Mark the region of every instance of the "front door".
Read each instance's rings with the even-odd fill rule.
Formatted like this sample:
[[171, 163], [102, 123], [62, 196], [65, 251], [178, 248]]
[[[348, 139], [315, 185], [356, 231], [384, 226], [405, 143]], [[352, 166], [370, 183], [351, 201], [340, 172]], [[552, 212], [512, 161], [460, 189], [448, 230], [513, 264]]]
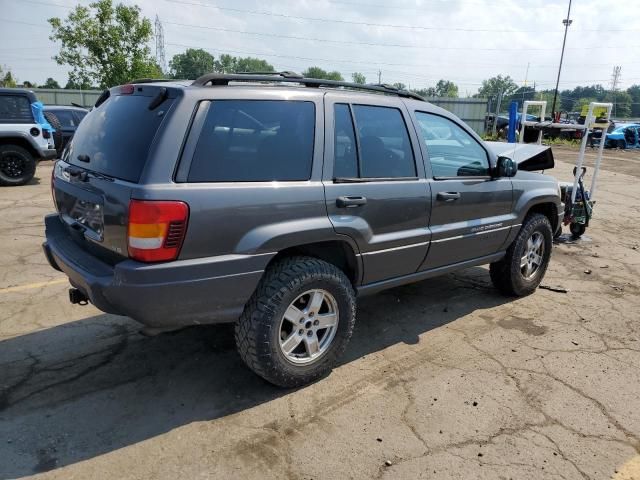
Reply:
[[415, 112], [418, 130], [431, 172], [426, 173], [430, 177], [432, 208], [430, 225], [432, 236], [428, 255], [420, 270], [425, 270], [453, 264], [493, 254], [502, 248], [514, 220], [512, 212], [513, 193], [511, 180], [507, 178], [492, 178], [488, 152], [477, 138], [466, 129], [449, 118], [432, 113]]
[[415, 161], [419, 156], [415, 132], [407, 127], [410, 123], [404, 104], [395, 98], [380, 97], [368, 104], [366, 99], [352, 104], [345, 95], [329, 93], [325, 97], [326, 128], [324, 173], [323, 177], [328, 215], [337, 233], [350, 236], [358, 245], [364, 266], [363, 284], [414, 273], [422, 262], [428, 250], [430, 198], [429, 187], [424, 177], [423, 163]]

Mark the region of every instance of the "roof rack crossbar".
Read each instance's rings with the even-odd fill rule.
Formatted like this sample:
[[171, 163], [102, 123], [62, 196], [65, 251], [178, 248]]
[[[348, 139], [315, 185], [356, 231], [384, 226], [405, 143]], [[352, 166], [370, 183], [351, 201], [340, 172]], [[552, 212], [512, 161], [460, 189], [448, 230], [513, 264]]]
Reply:
[[359, 84], [341, 81], [309, 78], [290, 72], [270, 72], [267, 74], [261, 73], [255, 74], [251, 73], [223, 74], [216, 73], [206, 74], [195, 80], [192, 84], [194, 86], [205, 86], [209, 84], [212, 86], [223, 86], [227, 85], [231, 82], [265, 82], [298, 83], [312, 88], [327, 87], [339, 87], [358, 90], [396, 95], [402, 97], [425, 101], [422, 97], [415, 93], [382, 84]]

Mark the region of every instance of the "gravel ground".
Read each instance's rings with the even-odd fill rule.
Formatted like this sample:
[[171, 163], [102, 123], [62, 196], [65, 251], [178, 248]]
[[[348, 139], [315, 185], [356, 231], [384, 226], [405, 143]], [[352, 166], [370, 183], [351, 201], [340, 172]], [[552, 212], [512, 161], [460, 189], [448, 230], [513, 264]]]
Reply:
[[[67, 303], [65, 278], [47, 265], [39, 247], [43, 239], [42, 216], [52, 209], [49, 188], [50, 164], [40, 164], [36, 181], [26, 187], [0, 189], [0, 346], [0, 478], [118, 479], [235, 478], [341, 479], [345, 478], [506, 479], [513, 478], [640, 479], [640, 304], [638, 275], [640, 271], [640, 211], [631, 204], [639, 199], [640, 152], [609, 151], [602, 172], [596, 216], [583, 241], [557, 244], [543, 285], [568, 290], [568, 294], [545, 289], [521, 300], [502, 297], [492, 289], [486, 268], [476, 268], [388, 291], [360, 301], [357, 325], [350, 348], [341, 365], [324, 380], [300, 390], [278, 390], [247, 371], [235, 351], [229, 326], [194, 328], [152, 338], [140, 336], [136, 322]], [[553, 173], [569, 181], [571, 164], [559, 162]], [[556, 158], [572, 162], [577, 152], [558, 147]]]

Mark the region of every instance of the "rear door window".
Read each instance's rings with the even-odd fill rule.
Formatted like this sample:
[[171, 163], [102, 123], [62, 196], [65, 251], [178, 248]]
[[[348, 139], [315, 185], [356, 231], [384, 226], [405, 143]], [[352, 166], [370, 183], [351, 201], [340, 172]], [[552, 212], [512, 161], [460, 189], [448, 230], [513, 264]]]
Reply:
[[21, 95], [0, 95], [0, 123], [34, 123], [33, 115], [31, 110], [31, 106], [28, 97]]
[[315, 131], [315, 105], [311, 102], [300, 101], [242, 100], [217, 100], [212, 102], [195, 150], [188, 176], [188, 182], [235, 182], [288, 181], [309, 180], [311, 173]]
[[[106, 175], [133, 182], [138, 181], [147, 159], [150, 147], [158, 130], [172, 103], [172, 98], [164, 101], [161, 109], [149, 110], [150, 97], [138, 95], [117, 95], [110, 97], [103, 103], [88, 113], [77, 129], [71, 141], [68, 153], [64, 158], [70, 163]], [[83, 158], [89, 161], [80, 161], [79, 157]]]
[[[390, 179], [395, 178], [414, 178], [416, 174], [415, 161], [407, 128], [400, 110], [390, 107], [358, 105], [336, 104], [334, 108], [335, 127], [334, 138], [335, 157], [334, 162], [334, 178]], [[352, 119], [350, 107], [353, 113]]]

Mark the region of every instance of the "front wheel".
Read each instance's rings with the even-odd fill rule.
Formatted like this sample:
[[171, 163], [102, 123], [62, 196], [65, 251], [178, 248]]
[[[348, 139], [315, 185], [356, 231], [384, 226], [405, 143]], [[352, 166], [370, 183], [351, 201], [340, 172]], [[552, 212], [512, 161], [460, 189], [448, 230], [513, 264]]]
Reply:
[[625, 140], [617, 140], [617, 148], [622, 149], [626, 149], [626, 144]]
[[249, 368], [269, 382], [282, 387], [296, 387], [315, 381], [330, 371], [346, 348], [353, 331], [356, 309], [355, 293], [349, 280], [343, 272], [332, 264], [310, 257], [291, 257], [280, 260], [268, 269], [237, 323], [235, 330], [236, 344], [240, 355]]
[[578, 239], [579, 238], [584, 234], [586, 230], [586, 226], [583, 224], [575, 223], [571, 223], [570, 226], [570, 231], [574, 239]]
[[490, 265], [490, 276], [495, 287], [505, 294], [515, 296], [525, 296], [535, 291], [545, 274], [550, 258], [552, 246], [552, 227], [546, 216], [539, 214], [534, 214], [527, 217], [518, 235], [508, 249], [503, 259]]

